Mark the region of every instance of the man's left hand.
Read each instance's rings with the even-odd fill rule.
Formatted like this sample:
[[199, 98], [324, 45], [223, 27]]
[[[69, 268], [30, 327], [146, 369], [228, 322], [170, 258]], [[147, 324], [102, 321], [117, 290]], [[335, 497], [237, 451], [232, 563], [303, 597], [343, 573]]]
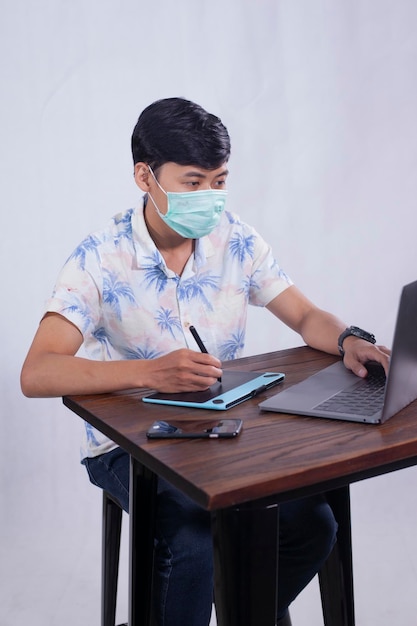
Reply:
[[384, 346], [372, 344], [362, 339], [353, 336], [349, 336], [344, 341], [343, 346], [345, 354], [343, 359], [345, 366], [358, 376], [364, 378], [368, 375], [368, 371], [365, 365], [369, 362], [376, 362], [382, 365], [387, 375], [388, 373], [391, 350]]

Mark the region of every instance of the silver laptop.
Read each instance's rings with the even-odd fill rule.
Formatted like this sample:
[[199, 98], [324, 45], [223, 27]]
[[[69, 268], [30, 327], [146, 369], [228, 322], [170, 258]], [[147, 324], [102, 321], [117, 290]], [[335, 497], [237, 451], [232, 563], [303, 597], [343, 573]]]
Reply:
[[417, 280], [402, 289], [393, 343], [388, 377], [385, 379], [382, 367], [377, 364], [370, 365], [368, 378], [361, 379], [345, 368], [342, 362], [338, 362], [260, 403], [259, 408], [264, 411], [278, 412], [376, 424], [383, 423], [417, 398]]

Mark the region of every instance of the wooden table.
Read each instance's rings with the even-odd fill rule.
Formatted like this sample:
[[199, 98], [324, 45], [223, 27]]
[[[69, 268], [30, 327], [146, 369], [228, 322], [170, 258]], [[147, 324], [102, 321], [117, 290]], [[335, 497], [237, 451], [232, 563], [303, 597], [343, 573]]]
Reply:
[[[223, 364], [228, 369], [251, 371], [278, 371], [286, 373], [284, 384], [225, 412], [145, 404], [140, 398], [150, 390], [136, 390], [111, 394], [64, 397], [64, 404], [129, 452], [131, 459], [130, 512], [130, 626], [143, 626], [150, 621], [150, 570], [152, 559], [153, 517], [156, 477], [162, 476], [212, 513], [215, 556], [216, 607], [219, 626], [233, 626], [244, 623], [259, 626], [275, 624], [275, 598], [277, 561], [274, 555], [261, 563], [256, 563], [256, 533], [251, 532], [253, 519], [260, 520], [268, 532], [277, 534], [277, 504], [298, 497], [337, 489], [356, 481], [417, 464], [417, 403], [411, 404], [386, 423], [378, 426], [262, 412], [258, 408], [259, 402], [334, 362], [337, 358], [306, 347], [243, 358]], [[206, 420], [225, 416], [244, 419], [242, 435], [232, 440], [146, 440], [146, 430], [155, 419], [174, 420]]]

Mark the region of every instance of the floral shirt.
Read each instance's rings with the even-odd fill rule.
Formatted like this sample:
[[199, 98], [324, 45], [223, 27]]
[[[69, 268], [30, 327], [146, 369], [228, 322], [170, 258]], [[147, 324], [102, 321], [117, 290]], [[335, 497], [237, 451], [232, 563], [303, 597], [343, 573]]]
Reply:
[[[211, 234], [196, 241], [195, 252], [188, 261], [181, 276], [170, 270], [155, 245], [147, 229], [142, 209], [131, 209], [115, 216], [105, 228], [90, 235], [80, 244], [66, 262], [59, 276], [51, 297], [47, 302], [46, 311], [59, 313], [78, 327], [84, 338], [84, 349], [87, 357], [96, 360], [153, 359], [183, 347], [199, 350], [189, 330], [190, 324], [196, 327], [208, 351], [222, 360], [234, 359], [240, 356], [244, 346], [247, 305], [265, 306], [292, 283], [273, 257], [270, 248], [254, 229], [242, 222], [235, 214], [225, 211], [218, 226]], [[86, 436], [81, 452], [82, 456], [95, 456], [114, 448], [116, 444], [86, 423]]]

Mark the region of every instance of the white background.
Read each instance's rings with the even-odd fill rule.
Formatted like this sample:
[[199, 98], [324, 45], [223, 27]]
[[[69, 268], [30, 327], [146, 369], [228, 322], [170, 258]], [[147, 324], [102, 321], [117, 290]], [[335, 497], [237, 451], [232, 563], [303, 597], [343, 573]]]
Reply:
[[[347, 321], [375, 332], [379, 341], [390, 345], [401, 286], [417, 278], [416, 256], [417, 136], [417, 3], [413, 0], [157, 0], [1, 0], [0, 28], [1, 274], [2, 281], [1, 314], [0, 555], [0, 626], [99, 625], [100, 492], [89, 484], [77, 454], [82, 422], [62, 406], [61, 399], [29, 400], [21, 396], [19, 371], [60, 267], [79, 241], [117, 212], [138, 204], [140, 195], [133, 181], [130, 148], [130, 134], [142, 109], [157, 98], [179, 96], [190, 98], [221, 117], [233, 138], [228, 206], [257, 228], [273, 245], [279, 262], [308, 297]], [[416, 470], [408, 470], [353, 486], [352, 495], [357, 618], [359, 625], [414, 624], [417, 605]], [[250, 314], [246, 354], [300, 345], [300, 340], [262, 309]], [[292, 613], [295, 626], [321, 624], [319, 595], [313, 583], [295, 603]], [[120, 619], [126, 620], [126, 587], [124, 573], [121, 580]]]

